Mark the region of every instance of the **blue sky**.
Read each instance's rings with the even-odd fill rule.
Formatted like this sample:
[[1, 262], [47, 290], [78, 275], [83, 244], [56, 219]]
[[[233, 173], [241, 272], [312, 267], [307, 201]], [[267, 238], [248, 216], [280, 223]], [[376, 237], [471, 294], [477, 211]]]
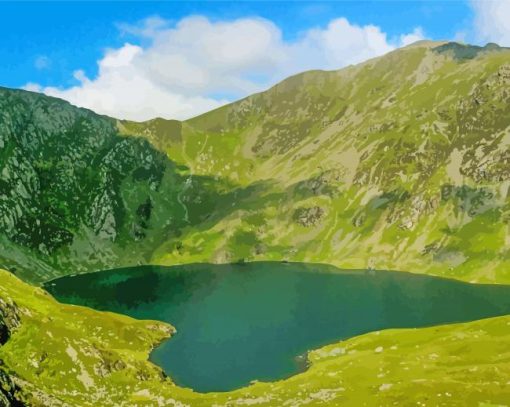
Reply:
[[[285, 37], [290, 39], [312, 26], [322, 26], [335, 17], [346, 17], [352, 22], [360, 24], [376, 24], [390, 35], [398, 35], [402, 32], [411, 31], [416, 26], [421, 26], [429, 37], [437, 39], [453, 37], [471, 17], [472, 12], [467, 2], [457, 1], [438, 2], [383, 1], [291, 2], [229, 2], [225, 1], [191, 2], [180, 1], [176, 2], [106, 2], [0, 3], [1, 22], [0, 26], [0, 83], [5, 86], [19, 87], [28, 82], [36, 82], [45, 85], [64, 85], [70, 81], [74, 83], [72, 72], [77, 69], [84, 69], [90, 76], [97, 73], [96, 61], [100, 58], [105, 48], [121, 46], [127, 39], [139, 44], [139, 40], [121, 35], [116, 25], [120, 23], [135, 23], [149, 16], [158, 15], [166, 19], [176, 21], [185, 16], [196, 14], [208, 16], [212, 19], [234, 19], [247, 16], [259, 16], [272, 20], [281, 28]], [[40, 56], [46, 56], [51, 62], [47, 69], [36, 69], [35, 62]]]
[[[445, 39], [461, 38], [467, 41], [479, 43], [495, 38], [506, 38], [499, 32], [482, 34], [474, 26], [485, 8], [479, 7], [472, 1], [356, 1], [230, 2], [226, 1], [106, 2], [0, 3], [0, 86], [25, 87], [66, 98], [78, 104], [77, 98], [84, 98], [84, 87], [92, 101], [91, 91], [100, 92], [100, 83], [92, 82], [99, 76], [98, 63], [110, 52], [123, 49], [126, 45], [137, 47], [126, 51], [126, 56], [140, 75], [139, 87], [133, 95], [147, 95], [142, 100], [152, 99], [153, 92], [169, 91], [174, 99], [167, 99], [168, 112], [159, 107], [133, 118], [128, 111], [136, 105], [117, 108], [110, 106], [98, 106], [93, 102], [81, 104], [109, 114], [120, 114], [130, 118], [143, 119], [153, 114], [183, 118], [265, 87], [295, 71], [312, 68], [333, 69], [377, 55], [407, 43], [402, 37], [413, 32], [416, 38]], [[198, 49], [191, 55], [189, 50], [196, 44], [181, 44], [176, 27], [191, 16], [199, 16], [207, 20], [206, 35], [212, 36], [229, 29], [229, 37], [236, 37], [235, 30], [247, 33], [246, 45], [224, 44], [229, 38], [213, 43], [220, 49], [238, 49], [243, 52], [255, 46], [253, 58], [241, 61], [225, 57], [225, 66], [230, 62], [238, 68], [226, 69], [213, 66], [215, 62], [209, 59], [197, 60]], [[373, 26], [377, 27], [379, 39], [386, 41], [380, 46], [359, 41], [351, 44], [331, 44], [332, 39], [347, 42], [351, 33], [367, 36]], [[260, 58], [260, 64], [272, 65], [274, 72], [270, 73], [257, 65], [256, 59], [261, 46], [268, 52], [284, 53], [286, 57], [279, 61]], [[185, 67], [199, 67], [198, 75], [206, 76], [216, 83], [196, 83], [189, 76], [194, 69], [173, 70], [176, 59], [186, 61]], [[257, 39], [267, 31], [271, 38], [267, 44], [251, 44], [250, 31]], [[102, 82], [131, 74], [114, 72], [107, 66], [108, 74]], [[253, 31], [243, 29], [252, 22], [261, 25]], [[159, 76], [154, 67], [160, 70], [165, 61], [172, 61]], [[335, 27], [329, 24], [342, 18], [344, 22]], [[194, 31], [182, 29], [183, 35], [194, 35]], [[80, 86], [72, 94], [60, 92]], [[172, 106], [179, 103], [188, 107], [179, 110]], [[110, 96], [116, 92], [113, 88], [104, 89]], [[151, 91], [146, 89], [145, 80], [151, 81]], [[153, 67], [143, 60], [147, 57], [154, 62]], [[152, 22], [154, 26], [150, 34], [146, 32]], [[235, 82], [227, 80], [227, 76], [238, 78]], [[165, 59], [165, 53], [173, 55], [173, 59]], [[295, 69], [289, 59], [296, 58]], [[195, 30], [202, 30], [201, 25], [196, 23]], [[208, 41], [198, 36], [196, 41]], [[182, 85], [193, 81], [188, 88]], [[242, 24], [231, 24], [241, 19]], [[202, 69], [211, 65], [211, 70]]]

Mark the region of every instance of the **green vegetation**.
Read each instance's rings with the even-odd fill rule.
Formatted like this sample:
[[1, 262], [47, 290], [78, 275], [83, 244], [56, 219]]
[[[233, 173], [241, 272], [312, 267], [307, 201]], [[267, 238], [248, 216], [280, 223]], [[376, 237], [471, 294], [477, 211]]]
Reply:
[[[289, 78], [271, 89], [184, 122], [156, 119], [142, 124], [106, 118], [56, 99], [24, 91], [0, 89], [0, 266], [36, 285], [62, 275], [135, 264], [218, 263], [260, 260], [281, 260], [328, 263], [344, 268], [381, 268], [439, 275], [475, 282], [510, 283], [510, 108], [510, 50], [492, 45], [481, 48], [448, 43], [421, 42], [364, 63], [333, 72], [311, 71]], [[0, 402], [28, 399], [37, 405], [173, 405], [249, 404], [292, 405], [344, 402], [348, 405], [372, 404], [487, 405], [507, 402], [508, 353], [502, 344], [510, 338], [508, 317], [435, 328], [373, 333], [312, 352], [310, 371], [281, 382], [255, 385], [232, 393], [201, 395], [173, 386], [146, 358], [151, 347], [168, 335], [168, 326], [58, 304], [43, 292], [1, 272], [0, 299], [19, 310], [20, 327], [2, 318], [0, 356]]]
[[[200, 261], [281, 260], [330, 263], [343, 268], [381, 268], [433, 274], [477, 282], [510, 282], [508, 209], [510, 117], [510, 50], [492, 45], [475, 47], [451, 43], [422, 42], [359, 65], [332, 72], [308, 72], [288, 79], [268, 90], [183, 123], [178, 141], [170, 143], [165, 150], [176, 163], [187, 166], [193, 174], [221, 179], [226, 183], [257, 188], [251, 195], [231, 202], [231, 210], [219, 216], [213, 215], [206, 224], [184, 229], [177, 246], [170, 241], [162, 243], [152, 254], [151, 263], [167, 265]], [[122, 131], [127, 134], [141, 134], [149, 140], [158, 140], [158, 130], [151, 124], [122, 122]]]
[[[508, 209], [510, 122], [510, 50], [492, 45], [483, 48], [450, 43], [421, 42], [359, 65], [333, 72], [313, 71], [291, 77], [271, 89], [182, 123], [161, 118], [142, 123], [118, 121], [73, 107], [62, 101], [22, 91], [0, 90], [0, 143], [2, 147], [0, 194], [0, 265], [37, 284], [61, 275], [135, 264], [162, 264], [267, 260], [286, 260], [329, 263], [346, 269], [371, 267], [427, 273], [480, 282], [510, 282]], [[482, 243], [465, 242], [477, 231]]]

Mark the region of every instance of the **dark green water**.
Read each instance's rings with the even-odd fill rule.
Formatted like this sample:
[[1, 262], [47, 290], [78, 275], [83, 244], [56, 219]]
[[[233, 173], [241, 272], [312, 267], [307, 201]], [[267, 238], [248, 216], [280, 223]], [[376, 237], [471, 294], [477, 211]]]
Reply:
[[284, 378], [305, 369], [303, 356], [307, 351], [345, 338], [380, 329], [403, 327], [417, 327], [472, 320], [510, 313], [510, 286], [474, 285], [438, 278], [387, 271], [340, 271], [330, 266], [263, 262], [240, 265], [193, 265], [169, 267], [145, 266], [107, 271], [59, 279], [47, 284], [46, 289], [62, 302], [89, 306], [98, 309], [123, 313], [137, 318], [167, 321], [177, 327], [177, 335], [154, 350], [151, 359], [165, 370], [177, 384], [201, 391], [226, 391], [246, 385], [253, 380], [270, 381]]

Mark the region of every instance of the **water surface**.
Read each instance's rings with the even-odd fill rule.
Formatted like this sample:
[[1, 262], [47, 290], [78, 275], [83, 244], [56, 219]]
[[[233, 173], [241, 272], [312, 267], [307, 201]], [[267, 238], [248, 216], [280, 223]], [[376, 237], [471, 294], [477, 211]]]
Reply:
[[168, 267], [144, 266], [106, 271], [58, 279], [46, 285], [46, 289], [61, 301], [126, 314], [136, 318], [163, 320], [178, 328], [175, 336], [158, 347], [151, 355], [151, 360], [162, 367], [177, 384], [201, 391], [226, 391], [246, 385], [253, 380], [270, 381], [285, 378], [304, 369], [304, 355], [309, 350], [366, 332], [388, 328], [418, 327], [473, 320], [510, 313], [510, 286], [474, 285], [450, 280], [405, 273], [382, 271], [342, 271], [330, 266], [272, 262], [258, 262], [239, 265], [212, 265], [204, 264]]

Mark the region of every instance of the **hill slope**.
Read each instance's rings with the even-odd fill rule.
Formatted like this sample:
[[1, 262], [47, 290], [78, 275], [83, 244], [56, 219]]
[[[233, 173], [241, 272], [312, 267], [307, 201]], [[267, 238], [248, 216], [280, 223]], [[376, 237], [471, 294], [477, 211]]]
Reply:
[[483, 48], [449, 43], [421, 42], [359, 65], [332, 72], [312, 71], [291, 77], [271, 89], [182, 123], [158, 119], [142, 123], [116, 121], [44, 96], [5, 89], [0, 90], [0, 133], [1, 151], [0, 216], [2, 265], [33, 281], [43, 281], [61, 274], [139, 263], [169, 264], [202, 261], [221, 262], [282, 259], [331, 263], [341, 267], [360, 268], [375, 267], [446, 275], [471, 281], [510, 282], [508, 243], [510, 239], [508, 193], [510, 177], [510, 51], [492, 44]]
[[32, 281], [43, 281], [67, 272], [106, 268], [119, 264], [132, 264], [149, 261], [154, 247], [160, 242], [179, 234], [182, 227], [199, 223], [225, 199], [229, 200], [221, 181], [215, 182], [209, 177], [189, 177], [187, 169], [174, 163], [142, 138], [120, 137], [115, 120], [82, 109], [78, 109], [60, 100], [23, 91], [0, 89], [0, 258], [5, 266]]
[[510, 51], [491, 44], [484, 48], [448, 43], [421, 42], [359, 65], [333, 72], [308, 72], [288, 79], [269, 90], [185, 122], [174, 139], [163, 136], [167, 130], [162, 120], [138, 124], [122, 122], [123, 132], [140, 132], [176, 161], [189, 167], [193, 174], [214, 176], [244, 185], [265, 181], [271, 184], [271, 192], [262, 192], [248, 205], [233, 208], [232, 212], [205, 231], [188, 229], [179, 243], [179, 251], [164, 243], [151, 261], [167, 264], [201, 260], [276, 259], [323, 262], [345, 267], [373, 267], [432, 273], [475, 281], [510, 281], [509, 267], [508, 191], [510, 176]]

